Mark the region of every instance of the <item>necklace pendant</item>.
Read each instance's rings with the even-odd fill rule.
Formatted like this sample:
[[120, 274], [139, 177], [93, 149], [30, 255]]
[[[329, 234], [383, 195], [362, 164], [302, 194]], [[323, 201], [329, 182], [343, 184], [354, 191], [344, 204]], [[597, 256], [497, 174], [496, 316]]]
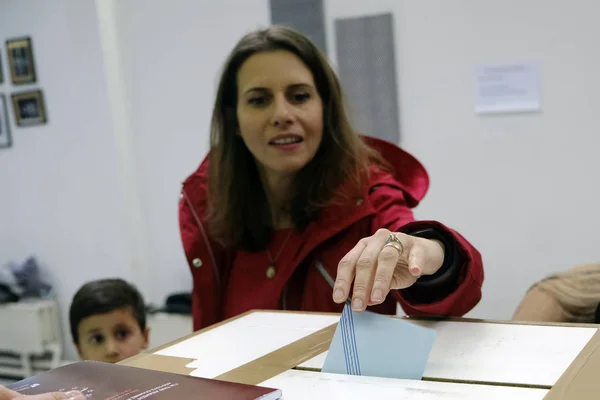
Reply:
[[273, 264], [269, 266], [266, 271], [266, 276], [268, 279], [272, 279], [275, 277], [276, 273], [276, 269], [274, 264]]

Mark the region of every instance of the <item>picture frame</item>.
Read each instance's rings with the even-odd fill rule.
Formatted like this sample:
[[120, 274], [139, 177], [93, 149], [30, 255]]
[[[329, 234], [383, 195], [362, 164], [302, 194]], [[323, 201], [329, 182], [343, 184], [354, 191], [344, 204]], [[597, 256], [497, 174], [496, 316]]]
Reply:
[[2, 55], [0, 52], [0, 83], [1, 85], [4, 81], [3, 65], [2, 60]]
[[7, 102], [5, 94], [0, 93], [0, 149], [3, 149], [12, 147], [12, 140], [8, 110]]
[[6, 40], [6, 45], [9, 69], [12, 83], [15, 85], [33, 83], [37, 82], [35, 65], [32, 45], [32, 41], [30, 37], [21, 37]]
[[47, 117], [43, 93], [41, 90], [31, 90], [12, 94], [12, 104], [15, 117], [16, 126], [30, 126], [43, 124], [47, 122]]

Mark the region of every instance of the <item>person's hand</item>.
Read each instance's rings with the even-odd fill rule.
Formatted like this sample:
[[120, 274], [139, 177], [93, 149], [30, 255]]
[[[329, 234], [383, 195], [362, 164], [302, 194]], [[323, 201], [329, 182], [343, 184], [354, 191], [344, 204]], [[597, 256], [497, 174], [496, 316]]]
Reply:
[[62, 392], [55, 392], [47, 393], [36, 395], [23, 395], [19, 393], [13, 391], [1, 385], [0, 386], [0, 400], [85, 400], [86, 398], [82, 393], [78, 391]]
[[348, 298], [353, 280], [352, 310], [357, 311], [364, 311], [367, 306], [379, 304], [383, 302], [391, 289], [401, 289], [411, 287], [421, 275], [431, 275], [438, 271], [444, 260], [444, 248], [440, 242], [399, 233], [393, 233], [386, 229], [380, 229], [374, 235], [361, 239], [354, 248], [347, 253], [341, 260], [339, 264], [333, 292], [333, 298], [336, 303], [342, 303]]

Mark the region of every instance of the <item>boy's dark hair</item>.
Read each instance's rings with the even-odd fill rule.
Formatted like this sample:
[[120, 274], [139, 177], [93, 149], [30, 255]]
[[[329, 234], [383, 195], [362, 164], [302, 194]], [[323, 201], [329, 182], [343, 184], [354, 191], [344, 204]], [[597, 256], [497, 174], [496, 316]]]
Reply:
[[70, 308], [69, 315], [71, 335], [75, 344], [79, 343], [78, 327], [82, 320], [93, 315], [107, 313], [111, 312], [118, 309], [129, 308], [143, 333], [146, 328], [146, 319], [145, 304], [142, 296], [134, 286], [121, 279], [103, 279], [89, 282], [83, 285], [74, 296]]

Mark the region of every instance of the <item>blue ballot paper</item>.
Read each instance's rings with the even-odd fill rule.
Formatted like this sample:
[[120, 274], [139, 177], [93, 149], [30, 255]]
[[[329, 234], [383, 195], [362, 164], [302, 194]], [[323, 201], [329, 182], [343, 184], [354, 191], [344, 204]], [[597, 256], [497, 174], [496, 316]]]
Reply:
[[361, 312], [353, 312], [350, 306], [346, 304], [333, 338], [326, 360], [322, 369], [323, 372], [353, 375], [358, 375], [421, 380], [423, 375], [428, 358], [436, 336], [436, 330], [421, 327], [407, 321], [367, 311]]

